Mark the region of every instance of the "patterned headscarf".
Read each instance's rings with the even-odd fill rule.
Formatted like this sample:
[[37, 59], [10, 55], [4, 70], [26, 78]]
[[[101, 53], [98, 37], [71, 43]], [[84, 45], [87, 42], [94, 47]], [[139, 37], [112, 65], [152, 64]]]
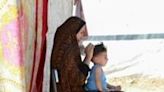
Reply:
[[65, 21], [62, 25], [58, 27], [56, 32], [55, 35], [53, 49], [51, 57], [51, 62], [52, 68], [58, 68], [56, 69], [60, 68], [61, 63], [65, 63], [64, 62], [63, 56], [64, 58], [66, 54], [65, 53], [70, 49], [68, 48], [72, 48], [74, 51], [74, 55], [77, 55], [77, 58], [82, 59], [79, 57], [80, 55], [78, 43], [76, 37], [76, 35], [79, 31], [85, 24], [85, 22], [81, 19], [77, 17], [71, 17]]

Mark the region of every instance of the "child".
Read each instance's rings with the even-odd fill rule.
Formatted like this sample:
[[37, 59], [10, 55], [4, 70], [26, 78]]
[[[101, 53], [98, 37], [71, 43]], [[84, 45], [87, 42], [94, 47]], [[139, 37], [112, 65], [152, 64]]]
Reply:
[[94, 49], [92, 61], [94, 64], [91, 70], [90, 75], [87, 81], [87, 83], [85, 87], [87, 91], [95, 92], [96, 91], [104, 91], [102, 92], [106, 91], [104, 92], [109, 91], [107, 92], [112, 91], [120, 91], [121, 89], [121, 87], [119, 86], [115, 86], [117, 87], [107, 84], [105, 75], [103, 71], [102, 66], [105, 66], [108, 60], [107, 55], [107, 50], [104, 46], [102, 42], [101, 44], [95, 45], [95, 48]]

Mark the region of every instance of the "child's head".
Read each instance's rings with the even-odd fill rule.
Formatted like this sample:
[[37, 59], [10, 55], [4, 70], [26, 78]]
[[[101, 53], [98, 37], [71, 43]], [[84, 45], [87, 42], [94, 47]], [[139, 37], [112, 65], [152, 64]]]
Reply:
[[92, 62], [96, 64], [98, 64], [104, 66], [107, 62], [108, 61], [107, 54], [107, 50], [103, 43], [99, 44], [95, 45], [95, 46], [93, 54]]

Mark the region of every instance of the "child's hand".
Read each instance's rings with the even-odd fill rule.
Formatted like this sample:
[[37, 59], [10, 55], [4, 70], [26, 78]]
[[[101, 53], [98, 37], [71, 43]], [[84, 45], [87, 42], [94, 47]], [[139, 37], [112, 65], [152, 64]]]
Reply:
[[117, 91], [121, 91], [121, 86], [115, 86], [115, 90]]
[[121, 85], [115, 86], [108, 84], [107, 87], [109, 90], [116, 91], [121, 91], [121, 86], [119, 86]]

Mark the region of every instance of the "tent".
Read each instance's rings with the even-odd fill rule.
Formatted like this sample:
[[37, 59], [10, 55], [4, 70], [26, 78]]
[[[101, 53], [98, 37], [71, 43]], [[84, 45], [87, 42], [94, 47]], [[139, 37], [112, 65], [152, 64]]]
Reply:
[[[163, 65], [164, 55], [164, 8], [162, 0], [81, 0], [82, 2], [83, 8], [85, 19], [87, 23], [87, 27], [89, 36], [88, 40], [84, 42], [85, 47], [90, 41], [94, 44], [104, 42], [108, 50], [108, 56], [109, 60], [107, 64], [104, 68], [109, 84], [120, 85], [125, 92], [163, 92], [164, 88], [164, 69]], [[0, 0], [0, 92], [49, 92], [50, 61], [50, 57], [53, 43], [53, 38], [57, 27], [61, 25], [68, 17], [72, 16], [75, 12], [73, 6], [73, 0]]]

